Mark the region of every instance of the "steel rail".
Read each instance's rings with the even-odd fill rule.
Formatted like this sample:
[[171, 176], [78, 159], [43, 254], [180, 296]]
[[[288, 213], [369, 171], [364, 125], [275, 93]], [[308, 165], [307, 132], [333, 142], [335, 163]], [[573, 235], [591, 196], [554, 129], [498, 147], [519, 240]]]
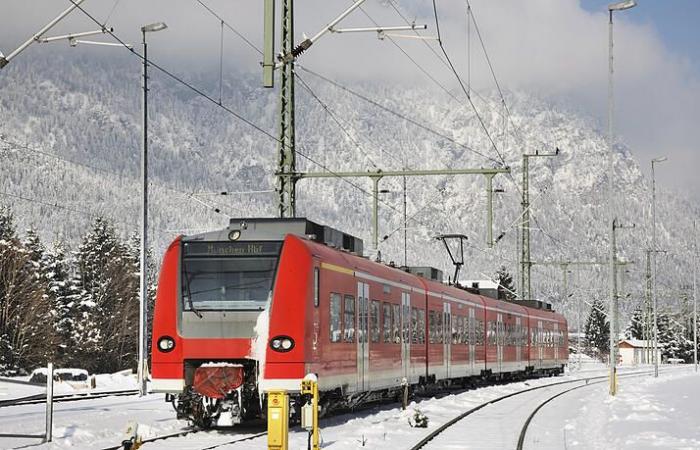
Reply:
[[[139, 390], [119, 390], [115, 391], [91, 392], [79, 393], [75, 393], [56, 395], [52, 398], [54, 402], [65, 402], [85, 400], [96, 399], [114, 396], [128, 396], [138, 394]], [[0, 400], [0, 408], [5, 407], [24, 405], [41, 404], [46, 403], [46, 393], [42, 393], [14, 399]]]
[[[455, 424], [463, 419], [487, 406], [507, 399], [518, 395], [549, 387], [580, 382], [585, 382], [586, 384], [577, 387], [584, 387], [590, 385], [597, 384], [601, 382], [589, 383], [592, 380], [603, 380], [607, 379], [608, 375], [594, 376], [596, 377], [581, 378], [574, 380], [569, 380], [548, 384], [533, 387], [507, 394], [493, 399], [478, 405], [470, 409], [450, 420], [429, 434], [412, 447], [411, 450], [420, 450], [436, 437]], [[645, 375], [652, 372], [636, 372], [620, 375], [619, 376]]]
[[[188, 430], [185, 430], [178, 432], [154, 437], [142, 440], [141, 445], [168, 439], [182, 437], [201, 432], [211, 431], [212, 430], [198, 429], [192, 429]], [[203, 448], [200, 450], [211, 450], [226, 445], [228, 445], [255, 439], [267, 435], [267, 432], [263, 432], [227, 441]], [[117, 446], [101, 448], [101, 450], [119, 450], [124, 448], [123, 444]]]
[[[565, 390], [554, 395], [539, 404], [527, 418], [522, 428], [518, 439], [517, 450], [522, 450], [523, 448], [526, 435], [532, 420], [537, 413], [547, 404], [558, 397], [570, 392], [584, 387], [596, 385], [606, 381], [602, 380], [591, 383], [588, 383]], [[655, 373], [652, 371], [646, 371], [648, 372], [638, 373], [621, 374], [617, 376], [619, 377], [629, 378], [641, 376]], [[666, 369], [670, 371], [674, 369]]]

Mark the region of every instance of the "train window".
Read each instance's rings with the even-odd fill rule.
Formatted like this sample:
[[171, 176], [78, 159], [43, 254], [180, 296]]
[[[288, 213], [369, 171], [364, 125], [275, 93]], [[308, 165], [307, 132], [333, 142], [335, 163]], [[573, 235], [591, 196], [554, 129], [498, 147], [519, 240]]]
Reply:
[[404, 304], [402, 310], [402, 324], [403, 338], [403, 342], [410, 343], [410, 335], [411, 331], [410, 324], [411, 326], [410, 319], [410, 306]]
[[418, 308], [411, 308], [411, 341], [414, 345], [419, 343], [418, 332]]
[[354, 342], [355, 334], [355, 298], [350, 295], [345, 295], [344, 300], [344, 342]]
[[334, 293], [330, 293], [330, 342], [340, 342], [342, 333], [341, 326], [341, 295]]
[[222, 257], [218, 258], [210, 257], [205, 258], [201, 257], [184, 256], [182, 260], [181, 288], [183, 305], [184, 310], [196, 311], [211, 310], [216, 311], [239, 310], [259, 310], [264, 309], [271, 291], [277, 264], [278, 257]]
[[507, 331], [506, 329], [508, 343], [507, 341], [507, 346], [514, 346], [515, 344], [515, 325], [513, 324], [507, 324]]
[[484, 321], [480, 319], [476, 319], [476, 345], [484, 345]]
[[319, 268], [315, 266], [314, 271], [314, 306], [317, 307], [319, 306], [319, 281], [320, 283], [319, 276]]
[[401, 344], [401, 337], [400, 330], [401, 324], [400, 305], [393, 305], [393, 322], [392, 335], [393, 343], [397, 344]]
[[424, 344], [425, 342], [425, 311], [423, 310], [418, 310], [418, 327], [419, 343]]
[[391, 304], [384, 302], [382, 304], [383, 335], [383, 339], [384, 343], [391, 343], [392, 341], [391, 337], [392, 329], [392, 309]]
[[379, 342], [380, 337], [379, 316], [379, 301], [372, 300], [370, 306], [370, 334], [371, 342]]
[[476, 337], [475, 328], [475, 319], [472, 315], [468, 319], [468, 329], [467, 342], [470, 346], [475, 344]]
[[460, 328], [461, 316], [452, 316], [451, 325], [451, 343], [456, 344], [460, 343]]

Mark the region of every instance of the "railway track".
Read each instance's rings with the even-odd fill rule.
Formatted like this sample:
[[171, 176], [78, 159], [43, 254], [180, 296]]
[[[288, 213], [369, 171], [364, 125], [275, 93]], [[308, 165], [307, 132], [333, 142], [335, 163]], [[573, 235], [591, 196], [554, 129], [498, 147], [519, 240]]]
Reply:
[[[75, 393], [54, 395], [53, 401], [57, 403], [75, 401], [96, 399], [114, 396], [126, 396], [137, 395], [140, 391], [133, 389], [128, 390], [122, 390], [110, 391]], [[41, 393], [14, 399], [0, 400], [0, 408], [13, 406], [39, 404], [46, 403], [46, 393]]]
[[[267, 431], [241, 436], [220, 442], [208, 442], [206, 447], [201, 447], [200, 450], [213, 450], [224, 446], [252, 440], [267, 436]], [[141, 445], [145, 445], [171, 439], [176, 440], [175, 439], [198, 433], [206, 433], [212, 430], [189, 429], [174, 433], [157, 436], [143, 440]], [[171, 442], [164, 442], [167, 446], [167, 448], [180, 448], [175, 440]], [[106, 447], [100, 450], [119, 450], [124, 448], [122, 444], [117, 446]], [[182, 448], [192, 448], [192, 442], [187, 441]]]
[[[523, 450], [525, 443], [525, 439], [532, 420], [543, 407], [555, 399], [568, 393], [582, 388], [603, 383], [607, 380], [600, 380], [594, 382], [570, 388], [551, 396], [540, 403], [527, 418], [520, 432], [517, 445], [517, 450]], [[646, 372], [641, 372], [617, 375], [620, 378], [632, 378], [647, 375], [654, 372], [650, 371], [644, 371]], [[669, 371], [675, 369], [665, 369], [664, 371]]]
[[[490, 400], [480, 404], [464, 412], [445, 423], [426, 436], [411, 448], [411, 450], [417, 450], [425, 448], [429, 443], [459, 422], [488, 406], [498, 403], [511, 398], [532, 392], [563, 385], [578, 383], [584, 383], [549, 396], [536, 407], [528, 417], [521, 431], [518, 442], [518, 450], [522, 450], [527, 432], [530, 423], [537, 413], [548, 403], [558, 397], [575, 390], [603, 383], [608, 379], [607, 375], [597, 376], [557, 382], [533, 387], [510, 393]], [[648, 375], [651, 371], [641, 371], [617, 375], [621, 378], [625, 378]]]

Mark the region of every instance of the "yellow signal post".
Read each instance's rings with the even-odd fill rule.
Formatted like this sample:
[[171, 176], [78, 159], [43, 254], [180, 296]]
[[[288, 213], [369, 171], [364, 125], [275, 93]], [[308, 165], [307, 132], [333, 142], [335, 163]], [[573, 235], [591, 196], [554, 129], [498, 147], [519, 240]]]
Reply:
[[311, 450], [320, 450], [319, 436], [318, 415], [318, 404], [319, 400], [318, 389], [318, 382], [314, 379], [303, 379], [301, 387], [301, 395], [312, 395], [311, 404], [307, 403], [302, 407], [302, 411], [301, 418], [302, 422], [301, 426], [310, 432], [311, 436]]
[[267, 392], [267, 410], [268, 432], [268, 450], [288, 450], [288, 435], [289, 413], [289, 400], [286, 390], [274, 390]]

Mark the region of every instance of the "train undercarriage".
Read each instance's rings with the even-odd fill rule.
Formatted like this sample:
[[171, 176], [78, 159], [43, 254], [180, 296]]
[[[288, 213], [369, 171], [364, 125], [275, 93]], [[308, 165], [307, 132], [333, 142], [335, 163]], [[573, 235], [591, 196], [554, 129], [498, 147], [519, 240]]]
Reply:
[[[265, 418], [266, 406], [265, 399], [260, 397], [257, 385], [257, 367], [254, 361], [247, 360], [240, 363], [219, 363], [215, 365], [197, 367], [193, 364], [188, 372], [192, 374], [183, 393], [166, 395], [166, 400], [172, 403], [179, 419], [187, 420], [192, 426], [203, 429], [214, 427], [229, 427], [248, 422]], [[390, 402], [400, 402], [405, 399], [429, 396], [456, 389], [469, 389], [496, 383], [559, 375], [564, 372], [564, 365], [556, 367], [536, 370], [531, 367], [524, 371], [501, 373], [494, 374], [489, 371], [483, 371], [481, 375], [437, 381], [430, 377], [421, 377], [420, 382], [409, 386], [400, 385], [395, 388], [348, 394], [339, 389], [320, 393], [319, 412], [321, 417], [329, 414], [355, 410], [372, 404]], [[200, 367], [210, 370], [204, 372], [225, 374], [225, 378], [230, 378], [232, 373], [242, 369], [243, 379], [241, 383], [228, 383], [228, 386], [237, 385], [234, 389], [212, 392], [211, 386], [202, 385], [201, 379], [198, 384], [194, 375]], [[301, 406], [309, 400], [298, 394], [291, 394], [290, 399], [290, 420], [294, 423], [299, 421]], [[225, 390], [227, 385], [225, 381], [219, 385]]]

